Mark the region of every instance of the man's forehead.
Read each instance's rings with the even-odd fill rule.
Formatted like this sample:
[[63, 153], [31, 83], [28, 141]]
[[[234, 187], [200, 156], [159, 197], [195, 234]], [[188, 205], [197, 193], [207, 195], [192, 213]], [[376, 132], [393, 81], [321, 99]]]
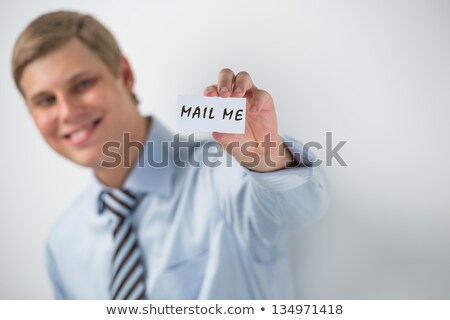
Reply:
[[63, 86], [67, 86], [75, 82], [84, 77], [92, 74], [94, 72], [91, 70], [86, 70], [84, 71], [74, 72], [73, 75], [68, 74], [66, 78], [61, 81], [54, 82], [50, 81], [52, 79], [48, 79], [50, 80], [46, 82], [36, 82], [35, 86], [30, 89], [30, 93], [27, 95], [31, 98], [44, 92], [48, 91], [52, 91], [55, 87], [55, 85]]
[[47, 90], [51, 88], [66, 85], [78, 77], [98, 71], [102, 66], [102, 61], [98, 58], [96, 54], [79, 41], [74, 39], [70, 41], [66, 44], [31, 62], [24, 70], [21, 81], [21, 86], [28, 98], [40, 91]]
[[90, 68], [81, 68], [79, 69], [73, 69], [69, 72], [65, 72], [57, 73], [59, 72], [33, 74], [29, 76], [31, 77], [24, 76], [22, 82], [22, 87], [27, 97], [30, 98], [43, 92], [56, 90], [57, 89], [68, 86], [80, 79], [96, 72]]

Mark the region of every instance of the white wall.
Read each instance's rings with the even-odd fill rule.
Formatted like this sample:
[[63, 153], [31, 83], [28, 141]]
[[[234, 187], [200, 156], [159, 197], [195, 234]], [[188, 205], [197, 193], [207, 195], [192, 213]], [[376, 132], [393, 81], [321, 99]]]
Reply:
[[223, 67], [249, 71], [258, 86], [270, 91], [276, 103], [281, 131], [304, 140], [325, 143], [325, 131], [333, 131], [335, 141], [348, 140], [341, 153], [349, 167], [334, 166], [327, 168], [332, 189], [332, 204], [328, 215], [318, 223], [300, 231], [293, 247], [297, 267], [298, 297], [316, 299], [403, 299], [450, 299], [450, 183], [448, 127], [450, 116], [450, 2], [434, 0], [410, 0], [236, 1], [93, 1], [81, 0], [70, 4], [57, 0], [34, 1], [16, 0], [8, 4], [2, 0], [0, 6], [0, 135], [1, 139], [0, 178], [0, 299], [46, 299], [52, 297], [44, 266], [43, 253], [45, 236], [58, 214], [86, 182], [89, 172], [75, 166], [53, 153], [42, 140], [13, 84], [10, 68], [11, 50], [15, 39], [24, 27], [39, 14], [56, 9], [74, 9], [93, 14], [113, 31], [137, 73], [137, 92], [141, 99], [143, 113], [153, 113], [174, 129], [175, 98], [179, 94], [201, 94], [205, 85], [215, 82], [217, 72]]

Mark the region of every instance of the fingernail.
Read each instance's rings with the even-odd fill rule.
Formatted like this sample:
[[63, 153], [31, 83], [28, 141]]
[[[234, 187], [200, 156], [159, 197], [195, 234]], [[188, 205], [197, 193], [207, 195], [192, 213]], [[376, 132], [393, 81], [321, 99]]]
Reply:
[[234, 93], [241, 93], [242, 91], [243, 90], [239, 87], [237, 87], [234, 89]]
[[255, 106], [251, 106], [250, 109], [251, 112], [256, 112], [257, 111], [257, 107]]
[[222, 93], [228, 92], [228, 88], [226, 87], [222, 87], [220, 90], [220, 92], [224, 92]]

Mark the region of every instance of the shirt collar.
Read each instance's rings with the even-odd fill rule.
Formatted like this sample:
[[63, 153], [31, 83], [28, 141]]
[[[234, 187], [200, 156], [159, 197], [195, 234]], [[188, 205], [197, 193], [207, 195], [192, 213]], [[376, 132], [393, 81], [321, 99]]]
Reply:
[[[170, 143], [173, 139], [173, 133], [158, 120], [153, 115], [150, 119], [150, 128], [142, 151], [140, 152], [138, 160], [133, 166], [122, 188], [138, 192], [158, 194], [164, 196], [168, 196], [172, 193], [173, 185], [172, 187], [174, 170], [173, 154], [170, 148]], [[99, 191], [107, 187], [96, 178], [93, 173], [95, 183]]]

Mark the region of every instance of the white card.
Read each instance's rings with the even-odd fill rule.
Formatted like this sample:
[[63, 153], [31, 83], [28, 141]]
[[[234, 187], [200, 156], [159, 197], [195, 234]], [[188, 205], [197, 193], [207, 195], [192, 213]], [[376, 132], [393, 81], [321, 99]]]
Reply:
[[197, 132], [209, 132], [236, 133], [241, 134], [245, 133], [246, 98], [236, 98], [232, 97], [228, 98], [214, 97], [178, 95], [177, 116], [177, 130], [184, 133]]

